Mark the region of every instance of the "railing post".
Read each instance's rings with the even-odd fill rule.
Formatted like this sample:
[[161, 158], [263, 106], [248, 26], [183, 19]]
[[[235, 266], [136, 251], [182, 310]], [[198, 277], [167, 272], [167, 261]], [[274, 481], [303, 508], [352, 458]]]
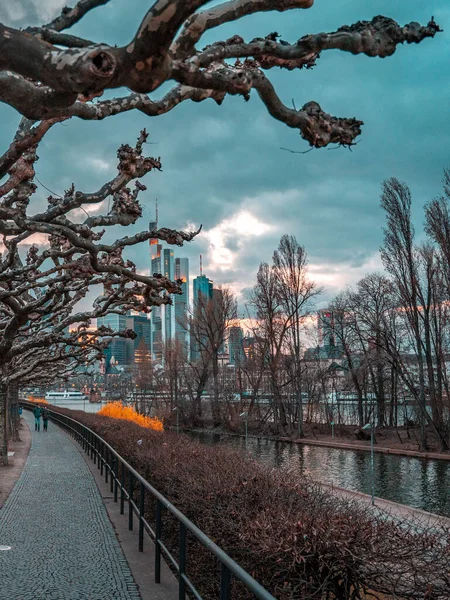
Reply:
[[120, 498], [120, 514], [122, 515], [124, 514], [124, 510], [125, 486], [125, 470], [124, 465], [125, 464], [121, 463], [121, 476], [120, 485], [121, 489]]
[[100, 464], [100, 475], [103, 476], [104, 460], [104, 445], [102, 440], [101, 444], [101, 448], [99, 460]]
[[108, 478], [109, 460], [109, 450], [107, 447], [105, 450], [105, 483], [108, 483]]
[[114, 487], [114, 468], [116, 459], [111, 450], [110, 452], [110, 492], [113, 493]]
[[118, 499], [118, 476], [119, 462], [117, 456], [115, 456], [114, 459], [114, 502], [117, 503]]
[[186, 587], [183, 575], [185, 575], [186, 567], [186, 528], [184, 524], [180, 520], [179, 538], [179, 600], [185, 600], [186, 594]]
[[97, 463], [97, 439], [95, 436], [93, 439], [93, 460], [95, 466]]
[[161, 538], [162, 528], [162, 506], [160, 501], [156, 499], [156, 511], [155, 534], [155, 583], [160, 583], [161, 565], [161, 548], [159, 542]]
[[231, 596], [231, 579], [232, 575], [228, 568], [221, 562], [221, 569], [220, 592], [220, 600], [230, 600]]
[[93, 432], [90, 432], [90, 455], [91, 459], [93, 459], [95, 454], [94, 453], [94, 437]]
[[139, 551], [143, 553], [144, 530], [144, 510], [145, 492], [145, 488], [142, 482], [140, 484], [139, 514]]
[[129, 482], [129, 500], [128, 498], [129, 504], [129, 530], [133, 530], [133, 509], [132, 505], [133, 493], [133, 476], [131, 472], [129, 474], [130, 477]]

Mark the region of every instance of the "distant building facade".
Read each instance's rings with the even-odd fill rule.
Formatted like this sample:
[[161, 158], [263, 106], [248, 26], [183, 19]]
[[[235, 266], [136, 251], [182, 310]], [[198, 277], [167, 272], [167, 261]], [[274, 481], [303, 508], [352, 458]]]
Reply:
[[230, 364], [238, 365], [242, 363], [245, 358], [244, 345], [244, 340], [243, 329], [238, 326], [234, 326], [229, 328], [228, 334], [228, 338], [229, 360]]
[[[161, 306], [154, 306], [150, 314], [151, 326], [151, 353], [153, 358], [160, 361], [162, 360], [163, 338], [163, 314]], [[150, 238], [149, 242], [150, 246], [150, 251], [151, 275], [156, 274], [160, 275], [163, 271], [162, 257], [163, 251], [163, 247], [157, 238]], [[157, 220], [149, 223], [149, 231], [156, 231], [158, 228]]]
[[136, 338], [134, 340], [128, 339], [128, 364], [135, 364], [142, 361], [141, 354], [146, 351], [150, 355], [151, 341], [151, 323], [147, 314], [143, 313], [127, 314], [126, 323], [126, 328], [132, 330], [136, 334]]
[[[194, 323], [200, 312], [200, 307], [202, 303], [206, 303], [213, 300], [213, 282], [203, 274], [199, 275], [193, 281], [193, 315]], [[196, 362], [200, 359], [201, 347], [205, 345], [198, 338], [198, 333], [191, 327], [190, 338], [190, 357], [192, 362]]]
[[188, 312], [189, 314], [189, 260], [186, 258], [175, 258], [175, 279], [181, 281], [182, 295], [175, 295], [174, 300], [175, 326], [175, 338], [180, 344], [183, 349], [184, 356], [189, 357]]
[[[114, 337], [110, 343], [104, 351], [106, 367], [107, 371], [113, 357], [115, 364], [124, 365], [128, 364], [128, 358], [127, 339], [118, 337]], [[127, 319], [126, 315], [113, 314], [109, 314], [105, 316], [97, 318], [97, 326], [99, 327], [104, 326], [109, 328], [114, 332], [124, 331], [127, 327], [126, 321]]]
[[318, 311], [318, 328], [319, 346], [336, 346], [336, 341], [335, 333], [334, 318], [333, 311], [327, 309], [323, 309]]
[[[182, 295], [173, 295], [172, 300], [173, 304], [168, 304], [157, 307], [153, 307], [150, 315], [151, 327], [151, 356], [155, 362], [163, 363], [164, 345], [168, 340], [178, 339], [187, 354], [189, 350], [189, 338], [186, 328], [182, 323], [187, 323], [189, 307], [189, 260], [185, 258], [176, 258], [172, 248], [166, 248], [155, 238], [150, 238], [150, 251], [151, 273], [161, 275], [172, 281], [181, 279]], [[158, 231], [158, 220], [149, 223], [149, 231]]]

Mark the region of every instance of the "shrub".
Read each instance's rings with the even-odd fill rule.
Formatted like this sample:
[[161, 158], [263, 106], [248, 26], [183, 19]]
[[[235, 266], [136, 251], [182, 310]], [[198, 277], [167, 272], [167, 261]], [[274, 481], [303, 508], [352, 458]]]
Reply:
[[[343, 499], [325, 491], [320, 486], [296, 473], [280, 469], [271, 469], [229, 448], [204, 446], [184, 435], [145, 429], [133, 423], [72, 411], [62, 411], [85, 423], [105, 439], [157, 489], [279, 600], [350, 600], [373, 598], [448, 600], [450, 580], [450, 557], [447, 531], [427, 532], [417, 531], [418, 523], [400, 523], [378, 516], [360, 503]], [[218, 598], [218, 565], [208, 552], [188, 536], [188, 574], [205, 598]], [[168, 514], [163, 520], [163, 541], [176, 553], [179, 532], [177, 524]], [[242, 600], [252, 597], [239, 583], [233, 582], [233, 597]], [[154, 519], [154, 502], [148, 497], [146, 503], [147, 519]]]
[[121, 401], [117, 401], [106, 404], [102, 407], [98, 413], [100, 415], [133, 422], [143, 427], [158, 431], [163, 431], [163, 422], [157, 418], [153, 418], [139, 414], [131, 406], [125, 406]]

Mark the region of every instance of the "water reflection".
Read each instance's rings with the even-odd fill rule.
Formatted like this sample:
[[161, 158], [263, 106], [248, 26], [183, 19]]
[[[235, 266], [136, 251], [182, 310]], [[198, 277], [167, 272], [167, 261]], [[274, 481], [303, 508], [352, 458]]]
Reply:
[[[225, 443], [244, 451], [248, 451], [251, 455], [272, 467], [284, 466], [300, 473], [309, 473], [315, 480], [367, 494], [371, 494], [370, 453], [280, 442], [263, 439], [249, 438], [246, 449], [245, 438], [202, 433], [193, 435], [202, 442], [209, 445], [220, 443]], [[450, 484], [450, 465], [446, 462], [376, 453], [374, 457], [375, 473], [375, 495], [389, 500], [450, 517], [450, 498], [448, 492]]]

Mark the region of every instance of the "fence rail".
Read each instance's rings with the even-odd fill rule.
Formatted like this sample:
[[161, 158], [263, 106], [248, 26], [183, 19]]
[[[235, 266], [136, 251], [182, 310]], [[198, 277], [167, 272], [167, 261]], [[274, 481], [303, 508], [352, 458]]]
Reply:
[[[145, 531], [155, 544], [155, 554], [154, 573], [155, 583], [161, 583], [161, 557], [165, 557], [178, 576], [179, 600], [186, 600], [186, 595], [202, 600], [203, 598], [187, 574], [187, 531], [220, 562], [220, 600], [232, 600], [232, 578], [240, 581], [254, 597], [260, 600], [277, 600], [159, 492], [149, 483], [104, 440], [92, 430], [74, 419], [47, 407], [50, 419], [74, 437], [98, 468], [109, 485], [115, 502], [120, 502], [120, 514], [124, 515], [127, 503], [129, 530], [133, 529], [136, 516], [138, 525], [138, 543], [139, 551], [143, 552]], [[162, 539], [163, 510], [167, 511], [179, 522], [178, 557], [174, 556]], [[155, 516], [154, 523], [149, 523], [144, 512], [146, 502], [151, 496], [155, 503]], [[36, 405], [22, 400], [22, 406], [31, 411]]]

